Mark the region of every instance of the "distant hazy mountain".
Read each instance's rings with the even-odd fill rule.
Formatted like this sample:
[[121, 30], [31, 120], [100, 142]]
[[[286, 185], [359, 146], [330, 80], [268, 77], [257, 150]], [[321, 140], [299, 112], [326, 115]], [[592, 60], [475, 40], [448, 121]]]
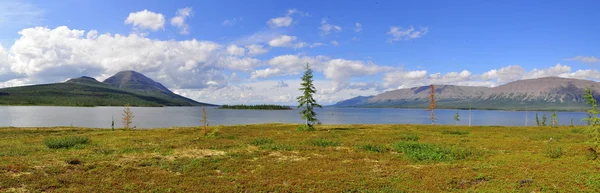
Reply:
[[[554, 77], [546, 77], [544, 78], [521, 80], [495, 87], [483, 87], [440, 85], [436, 85], [436, 95], [438, 108], [459, 108], [468, 109], [470, 104], [475, 109], [536, 110], [583, 110], [589, 108], [583, 99], [583, 92], [586, 87], [591, 87], [595, 97], [600, 100], [600, 83], [587, 80], [573, 79]], [[428, 86], [400, 89], [382, 93], [372, 97], [357, 97], [336, 103], [334, 106], [341, 107], [388, 107], [411, 108], [426, 108], [429, 104], [428, 96], [430, 91]]]
[[0, 105], [31, 105], [54, 106], [122, 106], [126, 104], [134, 106], [193, 106], [212, 105], [205, 103], [201, 103], [185, 97], [175, 94], [161, 84], [156, 82], [140, 73], [133, 71], [122, 71], [102, 82], [90, 77], [86, 77], [74, 78], [62, 83], [47, 84], [28, 86], [5, 88], [0, 89]]

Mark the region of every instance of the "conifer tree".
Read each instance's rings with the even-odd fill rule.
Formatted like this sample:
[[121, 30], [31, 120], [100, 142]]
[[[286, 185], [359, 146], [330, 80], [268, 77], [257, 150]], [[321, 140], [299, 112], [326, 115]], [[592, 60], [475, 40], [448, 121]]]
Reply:
[[130, 125], [132, 124], [132, 121], [134, 117], [133, 112], [132, 112], [130, 107], [129, 104], [126, 104], [123, 111], [122, 118], [122, 122], [125, 129], [130, 129]]
[[537, 126], [541, 126], [541, 125], [538, 114], [536, 111], [536, 122]]
[[460, 120], [460, 118], [459, 111], [457, 110], [455, 115], [453, 116], [455, 117], [453, 117], [456, 122], [456, 124], [457, 126]]
[[302, 109], [300, 113], [302, 115], [302, 119], [305, 120], [305, 125], [301, 126], [298, 130], [314, 130], [314, 124], [318, 122], [318, 120], [316, 117], [317, 114], [314, 112], [314, 108], [317, 107], [322, 108], [322, 106], [318, 104], [314, 98], [313, 99], [313, 94], [316, 93], [316, 89], [313, 84], [313, 78], [312, 71], [308, 63], [307, 63], [305, 68], [305, 72], [302, 78], [301, 88], [298, 90], [301, 90], [303, 94], [297, 98], [299, 104], [297, 108]]

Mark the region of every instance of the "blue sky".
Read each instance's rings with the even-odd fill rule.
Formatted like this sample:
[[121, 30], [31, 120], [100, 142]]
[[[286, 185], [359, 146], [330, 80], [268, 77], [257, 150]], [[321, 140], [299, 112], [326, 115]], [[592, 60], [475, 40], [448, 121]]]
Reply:
[[[594, 9], [600, 5], [598, 1], [312, 1], [76, 1], [22, 1], [0, 0], [0, 42], [7, 58], [0, 73], [3, 87], [65, 80], [70, 77], [68, 72], [93, 76], [102, 79], [119, 70], [136, 70], [164, 83], [177, 92], [198, 100], [220, 103], [252, 103], [269, 102], [293, 104], [293, 97], [301, 68], [285, 63], [313, 61], [320, 90], [319, 96], [325, 104], [353, 96], [375, 94], [388, 90], [430, 84], [445, 84], [494, 86], [519, 79], [552, 76], [598, 80], [600, 75], [597, 70], [600, 38], [599, 12]], [[192, 39], [219, 47], [214, 50], [204, 47], [190, 48], [183, 45]], [[99, 35], [107, 35], [111, 40], [90, 39], [86, 34], [95, 29]], [[65, 33], [81, 30], [83, 35], [67, 41]], [[184, 8], [187, 14], [179, 25], [172, 22]], [[261, 46], [264, 50], [259, 54], [250, 54], [250, 45]], [[134, 41], [146, 42], [138, 53], [132, 54], [127, 50], [143, 44]], [[90, 56], [77, 52], [85, 47], [96, 54]], [[21, 30], [39, 27], [29, 33], [18, 34]], [[283, 22], [278, 25], [268, 22], [278, 18]], [[231, 52], [227, 48], [233, 45], [240, 52]], [[201, 57], [191, 55], [198, 50], [202, 52]], [[120, 50], [109, 54], [103, 49]], [[176, 55], [160, 54], [166, 52], [181, 53]], [[166, 41], [174, 44], [161, 48]], [[37, 39], [35, 34], [42, 34], [45, 38]], [[157, 60], [143, 60], [150, 55]], [[158, 15], [164, 20], [151, 20]], [[130, 38], [121, 41], [117, 36]], [[265, 91], [276, 93], [265, 96]], [[102, 43], [114, 41], [110, 46]], [[128, 18], [139, 13], [137, 18]], [[186, 34], [181, 32], [187, 26]]]

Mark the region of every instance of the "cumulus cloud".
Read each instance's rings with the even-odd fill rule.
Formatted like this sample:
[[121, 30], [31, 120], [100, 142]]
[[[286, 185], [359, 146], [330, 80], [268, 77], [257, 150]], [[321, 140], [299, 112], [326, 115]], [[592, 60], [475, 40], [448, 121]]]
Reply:
[[189, 34], [189, 27], [187, 23], [185, 23], [186, 18], [192, 16], [193, 12], [192, 13], [192, 8], [188, 7], [177, 10], [175, 17], [171, 18], [170, 22], [172, 26], [174, 26], [180, 29], [180, 34]]
[[246, 49], [242, 47], [239, 47], [235, 45], [230, 45], [227, 47], [227, 51], [230, 55], [237, 56], [244, 56], [246, 51]]
[[162, 14], [149, 11], [145, 9], [145, 10], [137, 12], [131, 13], [129, 15], [124, 22], [126, 24], [130, 24], [136, 27], [143, 29], [149, 29], [155, 31], [159, 29], [164, 29], [165, 18]]
[[181, 41], [164, 41], [151, 39], [134, 34], [127, 35], [113, 34], [100, 34], [94, 30], [87, 32], [80, 30], [70, 29], [64, 25], [53, 29], [38, 27], [25, 29], [19, 32], [20, 37], [7, 52], [4, 48], [0, 52], [0, 58], [10, 58], [2, 61], [9, 61], [9, 65], [0, 63], [0, 73], [8, 69], [17, 76], [26, 76], [28, 82], [23, 82], [23, 84], [40, 82], [44, 83], [62, 81], [68, 78], [85, 75], [102, 79], [123, 70], [135, 70], [141, 72], [171, 88], [192, 88], [221, 87], [227, 85], [227, 80], [223, 73], [224, 69], [244, 71], [249, 71], [264, 64], [260, 60], [246, 57], [242, 57], [241, 47], [237, 47], [230, 52], [221, 45], [210, 41], [187, 40]]
[[599, 59], [593, 56], [576, 56], [572, 58], [567, 58], [563, 60], [569, 61], [573, 61], [573, 60], [582, 62], [587, 63], [595, 63], [599, 62]]
[[412, 26], [411, 25], [408, 29], [404, 29], [401, 27], [392, 26], [388, 32], [387, 34], [391, 36], [388, 41], [391, 42], [405, 40], [420, 38], [428, 33], [428, 28], [426, 27], [420, 27], [420, 29], [416, 29]]
[[534, 69], [523, 76], [523, 79], [531, 79], [544, 77], [555, 76], [559, 76], [563, 74], [571, 72], [571, 67], [570, 67], [566, 65], [557, 64], [554, 66], [549, 68], [543, 69]]
[[248, 54], [251, 55], [261, 55], [266, 53], [270, 50], [264, 48], [262, 45], [255, 44], [251, 44], [246, 46], [246, 49], [248, 49]]
[[287, 16], [283, 17], [279, 17], [270, 19], [267, 23], [271, 28], [287, 27], [291, 25], [293, 20], [291, 17]]
[[326, 35], [332, 32], [341, 32], [342, 30], [342, 28], [340, 26], [334, 25], [328, 23], [327, 19], [322, 19], [321, 24], [322, 25], [318, 28], [322, 31], [322, 35]]
[[306, 15], [304, 13], [299, 11], [295, 9], [289, 9], [286, 15], [281, 17], [272, 18], [267, 21], [267, 25], [272, 28], [288, 27], [289, 26], [293, 23], [293, 19], [291, 16], [294, 14]]
[[357, 22], [356, 24], [355, 22], [355, 26], [354, 31], [357, 32], [361, 32], [362, 30], [362, 24]]
[[296, 36], [281, 35], [269, 41], [269, 45], [272, 47], [286, 47], [301, 48], [307, 46], [307, 43], [303, 42], [296, 42], [297, 38]]

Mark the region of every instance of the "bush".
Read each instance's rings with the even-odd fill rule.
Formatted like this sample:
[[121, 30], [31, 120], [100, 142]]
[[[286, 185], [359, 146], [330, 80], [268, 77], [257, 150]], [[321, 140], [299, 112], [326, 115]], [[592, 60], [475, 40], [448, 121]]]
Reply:
[[560, 158], [563, 154], [562, 149], [561, 147], [557, 147], [553, 145], [550, 145], [546, 147], [545, 151], [545, 155], [550, 158], [557, 159], [555, 158]]
[[311, 143], [315, 146], [325, 147], [334, 146], [339, 146], [340, 144], [339, 142], [323, 139], [319, 139], [315, 140], [312, 140]]
[[388, 150], [387, 147], [386, 147], [382, 145], [377, 145], [365, 144], [367, 145], [362, 145], [358, 147], [361, 149], [367, 151], [375, 152], [380, 153], [386, 152]]
[[451, 148], [443, 147], [438, 145], [430, 144], [415, 142], [399, 142], [395, 144], [394, 143], [393, 147], [395, 151], [403, 153], [406, 157], [413, 161], [427, 161], [442, 162], [465, 159], [475, 153], [471, 150], [459, 148]]
[[471, 133], [468, 131], [461, 131], [459, 130], [453, 131], [446, 130], [442, 132], [442, 134], [457, 135], [467, 135]]
[[53, 149], [66, 148], [70, 148], [80, 144], [86, 144], [89, 142], [89, 138], [80, 136], [68, 136], [64, 137], [54, 138], [49, 138], [44, 141], [45, 144], [48, 148]]
[[399, 138], [403, 141], [417, 141], [421, 138], [417, 135], [413, 134], [409, 134], [409, 135], [402, 136]]
[[274, 140], [271, 138], [257, 138], [253, 140], [250, 144], [257, 146], [265, 145], [266, 144], [270, 144], [274, 143]]
[[291, 151], [295, 149], [292, 146], [284, 144], [274, 144], [270, 143], [272, 144], [266, 144], [259, 146], [261, 149], [265, 149], [277, 151]]

